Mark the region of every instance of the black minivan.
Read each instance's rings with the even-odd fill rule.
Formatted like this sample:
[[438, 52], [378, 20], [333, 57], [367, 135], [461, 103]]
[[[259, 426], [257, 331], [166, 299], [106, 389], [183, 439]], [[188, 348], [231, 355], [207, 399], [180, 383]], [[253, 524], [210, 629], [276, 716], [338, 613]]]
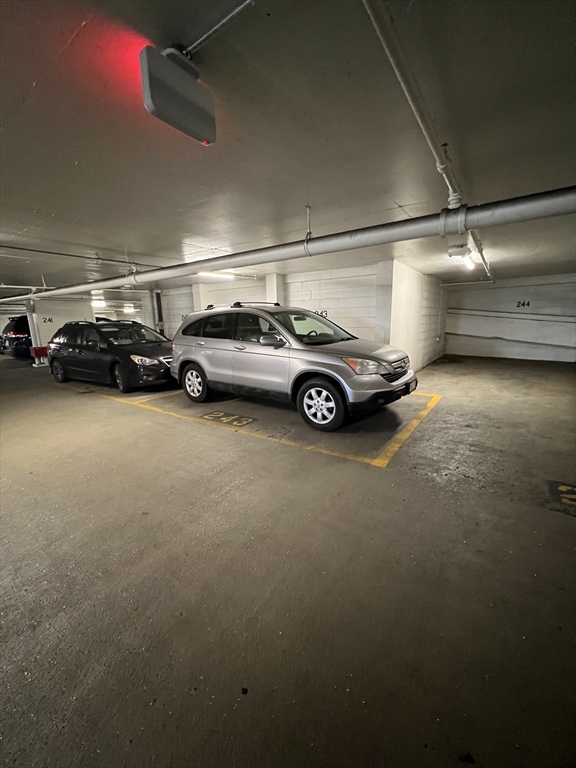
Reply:
[[129, 392], [135, 387], [142, 387], [174, 381], [169, 373], [172, 354], [170, 341], [154, 330], [137, 322], [108, 320], [96, 323], [86, 321], [70, 322], [57, 331], [48, 345], [48, 356], [51, 371], [57, 381], [62, 383], [70, 379], [87, 380], [105, 384], [115, 384], [121, 392]]

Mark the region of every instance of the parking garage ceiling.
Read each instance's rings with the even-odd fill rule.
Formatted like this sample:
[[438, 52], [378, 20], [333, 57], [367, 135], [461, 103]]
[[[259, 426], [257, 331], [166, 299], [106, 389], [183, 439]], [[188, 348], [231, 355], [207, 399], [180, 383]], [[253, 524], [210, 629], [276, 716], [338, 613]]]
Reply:
[[[123, 274], [132, 261], [144, 267], [174, 264], [304, 238], [307, 203], [312, 207], [312, 230], [318, 235], [437, 212], [446, 205], [446, 189], [360, 0], [260, 0], [204, 47], [194, 59], [216, 102], [218, 142], [205, 148], [148, 115], [141, 101], [138, 54], [143, 45], [190, 44], [211, 5], [205, 0], [22, 0], [1, 3], [1, 172], [1, 266], [3, 283], [55, 286]], [[389, 4], [400, 37], [441, 138], [446, 143], [470, 205], [571, 185], [575, 180], [574, 3], [561, 1], [395, 0]], [[574, 269], [574, 216], [482, 231], [486, 253], [498, 278], [566, 272]], [[446, 243], [438, 238], [288, 262], [257, 269], [285, 272], [355, 265], [396, 257], [424, 272], [451, 280], [462, 277], [446, 256]]]

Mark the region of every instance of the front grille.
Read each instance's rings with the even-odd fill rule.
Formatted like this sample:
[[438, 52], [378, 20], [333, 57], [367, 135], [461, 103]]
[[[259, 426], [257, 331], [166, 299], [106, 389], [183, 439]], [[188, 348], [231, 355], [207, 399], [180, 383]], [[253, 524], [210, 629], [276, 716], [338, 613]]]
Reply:
[[409, 365], [409, 359], [410, 358], [406, 357], [396, 362], [392, 363], [391, 364], [395, 371], [403, 371], [407, 369]]
[[398, 372], [389, 374], [382, 374], [382, 378], [386, 380], [387, 382], [392, 383], [398, 380], [406, 375], [407, 370], [403, 370]]

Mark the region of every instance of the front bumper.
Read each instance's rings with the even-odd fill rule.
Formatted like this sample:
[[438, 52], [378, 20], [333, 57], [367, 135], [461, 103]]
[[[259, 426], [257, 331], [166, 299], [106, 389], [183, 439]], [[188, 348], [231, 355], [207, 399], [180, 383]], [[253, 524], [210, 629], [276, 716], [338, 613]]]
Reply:
[[348, 402], [351, 409], [381, 400], [383, 404], [397, 400], [416, 388], [410, 389], [411, 382], [417, 382], [416, 374], [411, 370], [407, 370], [405, 375], [394, 382], [387, 382], [383, 376], [378, 374], [370, 375], [356, 375], [347, 379], [345, 385]]
[[352, 403], [351, 401], [348, 406], [350, 414], [356, 414], [376, 409], [394, 402], [411, 393], [416, 389], [418, 382], [415, 376], [410, 382], [395, 390], [375, 393], [366, 400]]
[[173, 383], [173, 379], [170, 372], [170, 368], [166, 365], [158, 366], [141, 366], [135, 365], [130, 367], [129, 372], [129, 376], [130, 384], [135, 387], [141, 387], [157, 385], [169, 383]]

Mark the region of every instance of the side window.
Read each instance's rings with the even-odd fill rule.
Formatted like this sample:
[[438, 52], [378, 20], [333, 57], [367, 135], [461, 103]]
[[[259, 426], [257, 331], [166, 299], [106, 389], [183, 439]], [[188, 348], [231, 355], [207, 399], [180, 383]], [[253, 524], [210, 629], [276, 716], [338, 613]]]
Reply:
[[233, 339], [235, 319], [236, 313], [227, 313], [225, 314], [211, 316], [205, 319], [203, 330], [203, 337], [217, 339]]
[[245, 313], [239, 313], [236, 337], [239, 340], [247, 342], [258, 342], [261, 336], [267, 334], [278, 334], [278, 330], [265, 318], [255, 314]]
[[182, 332], [182, 335], [189, 336], [198, 337], [202, 336], [202, 326], [205, 318], [201, 318], [201, 319], [194, 322], [185, 327]]
[[78, 326], [71, 325], [67, 325], [62, 328], [58, 335], [58, 342], [64, 344], [74, 344], [78, 343]]
[[85, 346], [92, 342], [97, 342], [100, 346], [101, 339], [97, 331], [93, 328], [89, 326], [83, 326], [81, 330], [79, 338], [79, 344]]

